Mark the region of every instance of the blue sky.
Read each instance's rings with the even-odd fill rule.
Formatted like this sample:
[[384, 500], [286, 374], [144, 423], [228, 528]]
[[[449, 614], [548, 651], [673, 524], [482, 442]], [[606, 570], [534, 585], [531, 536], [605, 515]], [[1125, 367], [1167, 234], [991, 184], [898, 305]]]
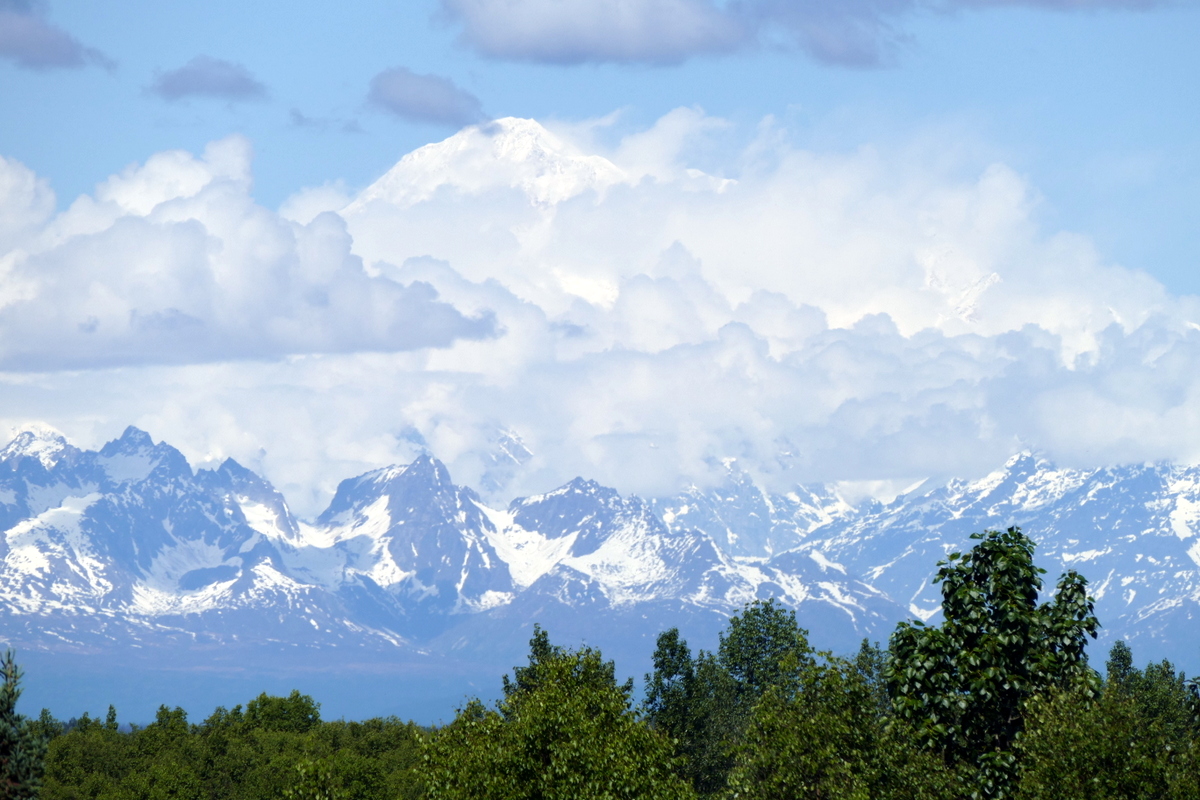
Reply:
[[[895, 0], [416, 0], [406, 3], [179, 3], [0, 0], [0, 219], [0, 388], [10, 429], [41, 421], [93, 445], [136, 423], [202, 461], [232, 454], [287, 487], [302, 509], [317, 506], [340, 477], [431, 449], [467, 481], [486, 478], [489, 448], [506, 429], [523, 436], [536, 458], [493, 481], [511, 495], [585, 473], [632, 491], [665, 491], [682, 482], [711, 479], [711, 464], [735, 457], [765, 479], [905, 482], [941, 470], [980, 474], [1017, 449], [1039, 449], [1069, 464], [1200, 456], [1193, 363], [1200, 362], [1200, 69], [1200, 4], [1146, 0], [990, 2]], [[551, 191], [495, 153], [497, 141], [536, 146], [576, 183]], [[428, 149], [398, 179], [441, 187], [414, 200], [395, 188], [359, 195], [409, 153], [449, 138], [459, 157]], [[681, 409], [679, 389], [712, 379], [721, 391]], [[536, 120], [539, 128], [494, 130], [470, 125], [508, 116]], [[679, 385], [648, 386], [636, 371], [675, 373]], [[654, 451], [642, 476], [624, 466], [634, 454]]]

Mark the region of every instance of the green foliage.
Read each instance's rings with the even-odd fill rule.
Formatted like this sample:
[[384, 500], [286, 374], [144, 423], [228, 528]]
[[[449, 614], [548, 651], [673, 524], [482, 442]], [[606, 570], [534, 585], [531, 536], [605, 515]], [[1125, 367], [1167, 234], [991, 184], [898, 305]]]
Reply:
[[654, 672], [646, 676], [645, 710], [650, 724], [675, 742], [682, 761], [681, 772], [701, 796], [714, 796], [724, 791], [734, 755], [756, 702], [772, 687], [788, 681], [797, 669], [814, 663], [806, 632], [797, 625], [794, 612], [783, 608], [773, 598], [766, 601], [756, 600], [746, 605], [740, 614], [731, 617], [727, 630], [720, 634], [717, 655], [701, 650], [695, 659], [676, 628], [659, 635], [654, 656]]
[[[571, 652], [549, 642], [548, 633], [535, 623], [533, 636], [530, 641], [529, 666], [514, 666], [514, 677], [511, 681], [507, 675], [503, 676], [502, 685], [505, 698], [510, 699], [536, 692], [549, 680], [556, 680], [563, 660], [569, 657]], [[595, 686], [615, 685], [615, 664], [610, 661], [606, 662], [599, 659], [596, 652], [597, 658], [578, 662], [579, 669], [585, 670], [576, 677], [579, 681]], [[627, 694], [632, 691], [633, 682], [630, 678], [620, 689]], [[580, 653], [591, 651], [586, 649]]]
[[36, 737], [41, 739], [48, 743], [49, 741], [65, 732], [65, 725], [60, 721], [54, 718], [49, 709], [43, 708], [37, 720], [30, 720], [29, 724]]
[[798, 627], [794, 611], [782, 607], [773, 597], [766, 601], [755, 601], [747, 605], [740, 615], [734, 615], [729, 622], [728, 631], [719, 635], [719, 662], [735, 681], [739, 692], [751, 704], [770, 688], [781, 683], [790, 671], [813, 664], [813, 653], [807, 641], [807, 631]]
[[681, 757], [680, 772], [701, 796], [712, 796], [724, 790], [727, 775], [733, 763], [733, 746], [744, 726], [746, 715], [741, 701], [746, 695], [740, 692], [735, 680], [713, 654], [703, 651], [693, 660], [690, 650], [675, 628], [659, 634], [654, 655], [654, 672], [646, 676], [646, 697], [644, 709], [651, 726], [672, 741]]
[[37, 797], [43, 773], [47, 737], [42, 729], [16, 712], [16, 705], [21, 693], [20, 684], [22, 673], [16, 663], [14, 651], [8, 649], [0, 661], [0, 674], [3, 678], [3, 683], [0, 687], [0, 796], [5, 800]]
[[891, 719], [879, 693], [881, 652], [865, 644], [853, 661], [830, 657], [822, 665], [810, 660], [796, 666], [789, 680], [776, 683], [756, 705], [728, 783], [734, 796], [751, 800], [785, 800], [888, 800], [955, 797], [959, 781], [936, 755], [921, 748], [908, 727]]
[[297, 773], [295, 783], [285, 789], [283, 793], [285, 800], [342, 800], [345, 795], [328, 762], [305, 757], [295, 768]]
[[1094, 637], [1099, 624], [1092, 612], [1092, 600], [1086, 594], [1086, 579], [1071, 571], [1061, 577], [1053, 601], [1037, 604], [1043, 571], [1033, 564], [1034, 544], [1015, 527], [1003, 531], [972, 535], [979, 542], [969, 554], [954, 553], [942, 563], [936, 579], [942, 585], [944, 622], [940, 628], [901, 623], [891, 639], [888, 681], [897, 717], [914, 726], [923, 742], [943, 753], [952, 763], [961, 761], [978, 767], [975, 794], [984, 797], [1006, 797], [1016, 765], [1012, 744], [1023, 728], [1022, 705], [1046, 689], [1072, 689], [1085, 697], [1094, 693], [1097, 679], [1086, 663], [1084, 648], [1088, 636]]
[[115, 712], [111, 710], [104, 724], [85, 716], [51, 742], [42, 800], [280, 800], [281, 795], [294, 800], [373, 800], [383, 797], [405, 800], [422, 796], [422, 780], [417, 768], [423, 731], [415, 725], [391, 718], [352, 722], [320, 722], [313, 700], [294, 691], [289, 697], [258, 696], [244, 708], [218, 709], [201, 725], [190, 725], [183, 709], [160, 707], [153, 724], [128, 733], [119, 732]]
[[1032, 699], [1027, 708], [1026, 729], [1019, 742], [1022, 766], [1019, 797], [1031, 800], [1065, 800], [1084, 796], [1098, 800], [1170, 798], [1194, 798], [1200, 796], [1197, 766], [1196, 692], [1182, 673], [1176, 673], [1169, 661], [1149, 665], [1144, 671], [1134, 668], [1130, 648], [1123, 642], [1117, 642], [1110, 654], [1106, 679], [1099, 696], [1073, 688]]
[[505, 696], [494, 712], [475, 700], [462, 709], [453, 723], [433, 737], [425, 753], [428, 796], [434, 798], [506, 800], [520, 798], [587, 800], [594, 798], [687, 798], [693, 795], [689, 786], [674, 773], [670, 743], [645, 725], [630, 708], [630, 685], [616, 685], [613, 663], [603, 661], [599, 652], [587, 647], [574, 651], [552, 646], [540, 627], [531, 642], [530, 666], [514, 669], [515, 679], [504, 683]]
[[294, 689], [287, 698], [271, 696], [264, 693], [248, 703], [244, 716], [244, 724], [250, 728], [270, 731], [300, 733], [305, 733], [320, 723], [319, 704], [314, 702], [311, 696], [301, 694]]

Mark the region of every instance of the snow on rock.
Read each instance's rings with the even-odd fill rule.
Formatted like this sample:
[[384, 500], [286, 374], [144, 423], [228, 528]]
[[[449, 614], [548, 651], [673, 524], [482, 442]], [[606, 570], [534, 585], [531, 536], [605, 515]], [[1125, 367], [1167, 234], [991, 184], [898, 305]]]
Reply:
[[580, 154], [534, 120], [508, 117], [484, 124], [467, 127], [445, 140], [424, 146], [406, 155], [384, 175], [368, 187], [342, 212], [353, 216], [375, 201], [406, 207], [428, 199], [441, 187], [450, 187], [466, 194], [475, 194], [494, 188], [518, 188], [538, 205], [554, 204], [589, 190], [599, 191], [629, 179], [622, 170], [602, 156]]
[[0, 461], [13, 461], [23, 458], [35, 458], [48, 470], [56, 464], [60, 457], [70, 446], [60, 432], [48, 426], [39, 426], [18, 434], [0, 453]]

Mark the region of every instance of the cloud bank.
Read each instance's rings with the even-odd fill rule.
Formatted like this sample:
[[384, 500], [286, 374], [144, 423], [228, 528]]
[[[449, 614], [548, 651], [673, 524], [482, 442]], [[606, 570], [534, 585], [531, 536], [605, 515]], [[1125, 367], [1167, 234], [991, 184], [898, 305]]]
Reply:
[[261, 100], [267, 96], [266, 87], [253, 76], [244, 65], [200, 55], [193, 58], [184, 66], [159, 74], [149, 88], [150, 92], [170, 101], [193, 97], [223, 98], [231, 101], [242, 100]]
[[[685, 108], [605, 148], [567, 127], [555, 134], [532, 120], [496, 120], [410, 153], [374, 185], [352, 196], [337, 184], [299, 192], [276, 214], [249, 199], [249, 145], [237, 137], [212, 144], [202, 156], [163, 152], [105, 182], [57, 215], [45, 183], [16, 162], [3, 162], [0, 185], [6, 251], [0, 259], [0, 425], [42, 419], [86, 445], [102, 442], [132, 422], [178, 445], [196, 461], [232, 456], [270, 476], [305, 514], [321, 507], [339, 479], [428, 450], [449, 463], [456, 479], [507, 497], [549, 489], [579, 474], [646, 495], [717, 480], [730, 457], [776, 489], [807, 481], [908, 480], [943, 474], [981, 475], [1016, 450], [1036, 447], [1067, 465], [1200, 456], [1200, 310], [1195, 299], [1171, 297], [1149, 276], [1106, 263], [1084, 236], [1039, 227], [1036, 190], [1004, 164], [949, 163], [944, 141], [894, 151], [814, 152], [794, 149], [768, 124], [716, 175], [696, 170], [683, 154], [721, 122]], [[518, 464], [503, 454], [508, 436], [518, 436], [534, 455]]]
[[93, 65], [112, 69], [114, 63], [100, 51], [83, 44], [67, 32], [49, 22], [45, 17], [41, 4], [31, 0], [0, 0], [0, 58], [8, 59], [20, 67], [35, 70], [62, 68], [80, 68]]
[[343, 220], [328, 213], [300, 226], [256, 205], [250, 197], [250, 146], [244, 138], [234, 137], [211, 144], [200, 159], [179, 151], [161, 153], [114, 176], [52, 219], [53, 198], [47, 186], [15, 161], [0, 161], [1, 237], [7, 237], [10, 248], [0, 260], [3, 290], [0, 312], [0, 368], [26, 370], [73, 368], [129, 363], [185, 363], [309, 353], [444, 347], [459, 337], [485, 337], [494, 334], [493, 320], [486, 314], [468, 318], [438, 298], [432, 286], [369, 275], [351, 249]]
[[1103, 9], [1145, 9], [1167, 4], [1158, 0], [843, 0], [737, 0], [723, 4], [707, 0], [442, 0], [443, 10], [460, 25], [463, 41], [484, 55], [496, 58], [563, 64], [598, 62], [674, 64], [694, 57], [760, 47], [792, 47], [823, 63], [854, 67], [877, 66], [888, 59], [897, 40], [903, 37], [900, 26], [906, 16], [922, 11], [950, 13], [987, 7], [1019, 6], [1068, 11]]

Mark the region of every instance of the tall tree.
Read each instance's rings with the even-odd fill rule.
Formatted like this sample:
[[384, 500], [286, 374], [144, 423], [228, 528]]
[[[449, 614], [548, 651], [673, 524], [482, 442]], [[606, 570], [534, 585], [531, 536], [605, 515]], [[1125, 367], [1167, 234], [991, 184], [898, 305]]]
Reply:
[[1095, 637], [1098, 624], [1083, 576], [1071, 571], [1061, 576], [1053, 600], [1038, 605], [1044, 571], [1033, 564], [1034, 543], [1014, 526], [1004, 532], [992, 531], [971, 536], [979, 543], [968, 553], [954, 553], [941, 563], [936, 579], [942, 586], [944, 623], [939, 627], [902, 623], [890, 639], [889, 688], [897, 715], [915, 726], [925, 743], [939, 750], [952, 762], [966, 762], [979, 768], [977, 793], [983, 797], [1005, 797], [1010, 792], [1016, 764], [1012, 744], [1023, 728], [1022, 707], [1028, 699], [1045, 690], [1073, 688], [1085, 695], [1094, 694], [1099, 677], [1088, 668], [1084, 649], [1088, 636]]
[[47, 745], [46, 737], [28, 720], [15, 710], [21, 693], [20, 682], [23, 674], [15, 662], [15, 653], [8, 649], [0, 661], [0, 674], [3, 678], [3, 684], [0, 688], [0, 790], [3, 800], [13, 800], [37, 797], [40, 788]]
[[638, 798], [685, 800], [694, 796], [690, 786], [675, 774], [670, 742], [639, 720], [630, 705], [631, 684], [617, 685], [612, 662], [604, 661], [599, 651], [586, 647], [576, 651], [550, 645], [547, 634], [538, 628], [531, 643], [530, 665], [516, 669], [514, 679], [504, 681], [505, 696], [494, 712], [474, 700], [449, 725], [434, 737], [425, 755], [427, 797], [460, 800], [555, 800], [576, 800]]
[[740, 694], [752, 705], [765, 691], [789, 678], [796, 671], [814, 663], [813, 652], [807, 640], [808, 632], [798, 626], [794, 611], [783, 607], [774, 597], [765, 601], [757, 600], [746, 605], [740, 614], [731, 617], [727, 631], [719, 634], [718, 656], [721, 665], [735, 680]]
[[651, 725], [676, 742], [677, 751], [683, 757], [682, 772], [701, 796], [714, 796], [724, 791], [736, 750], [755, 704], [771, 687], [794, 680], [798, 671], [814, 663], [806, 631], [798, 626], [794, 613], [773, 599], [752, 601], [730, 619], [727, 629], [720, 633], [717, 654], [701, 650], [695, 658], [676, 628], [660, 633], [654, 655], [654, 672], [646, 675], [646, 713]]

